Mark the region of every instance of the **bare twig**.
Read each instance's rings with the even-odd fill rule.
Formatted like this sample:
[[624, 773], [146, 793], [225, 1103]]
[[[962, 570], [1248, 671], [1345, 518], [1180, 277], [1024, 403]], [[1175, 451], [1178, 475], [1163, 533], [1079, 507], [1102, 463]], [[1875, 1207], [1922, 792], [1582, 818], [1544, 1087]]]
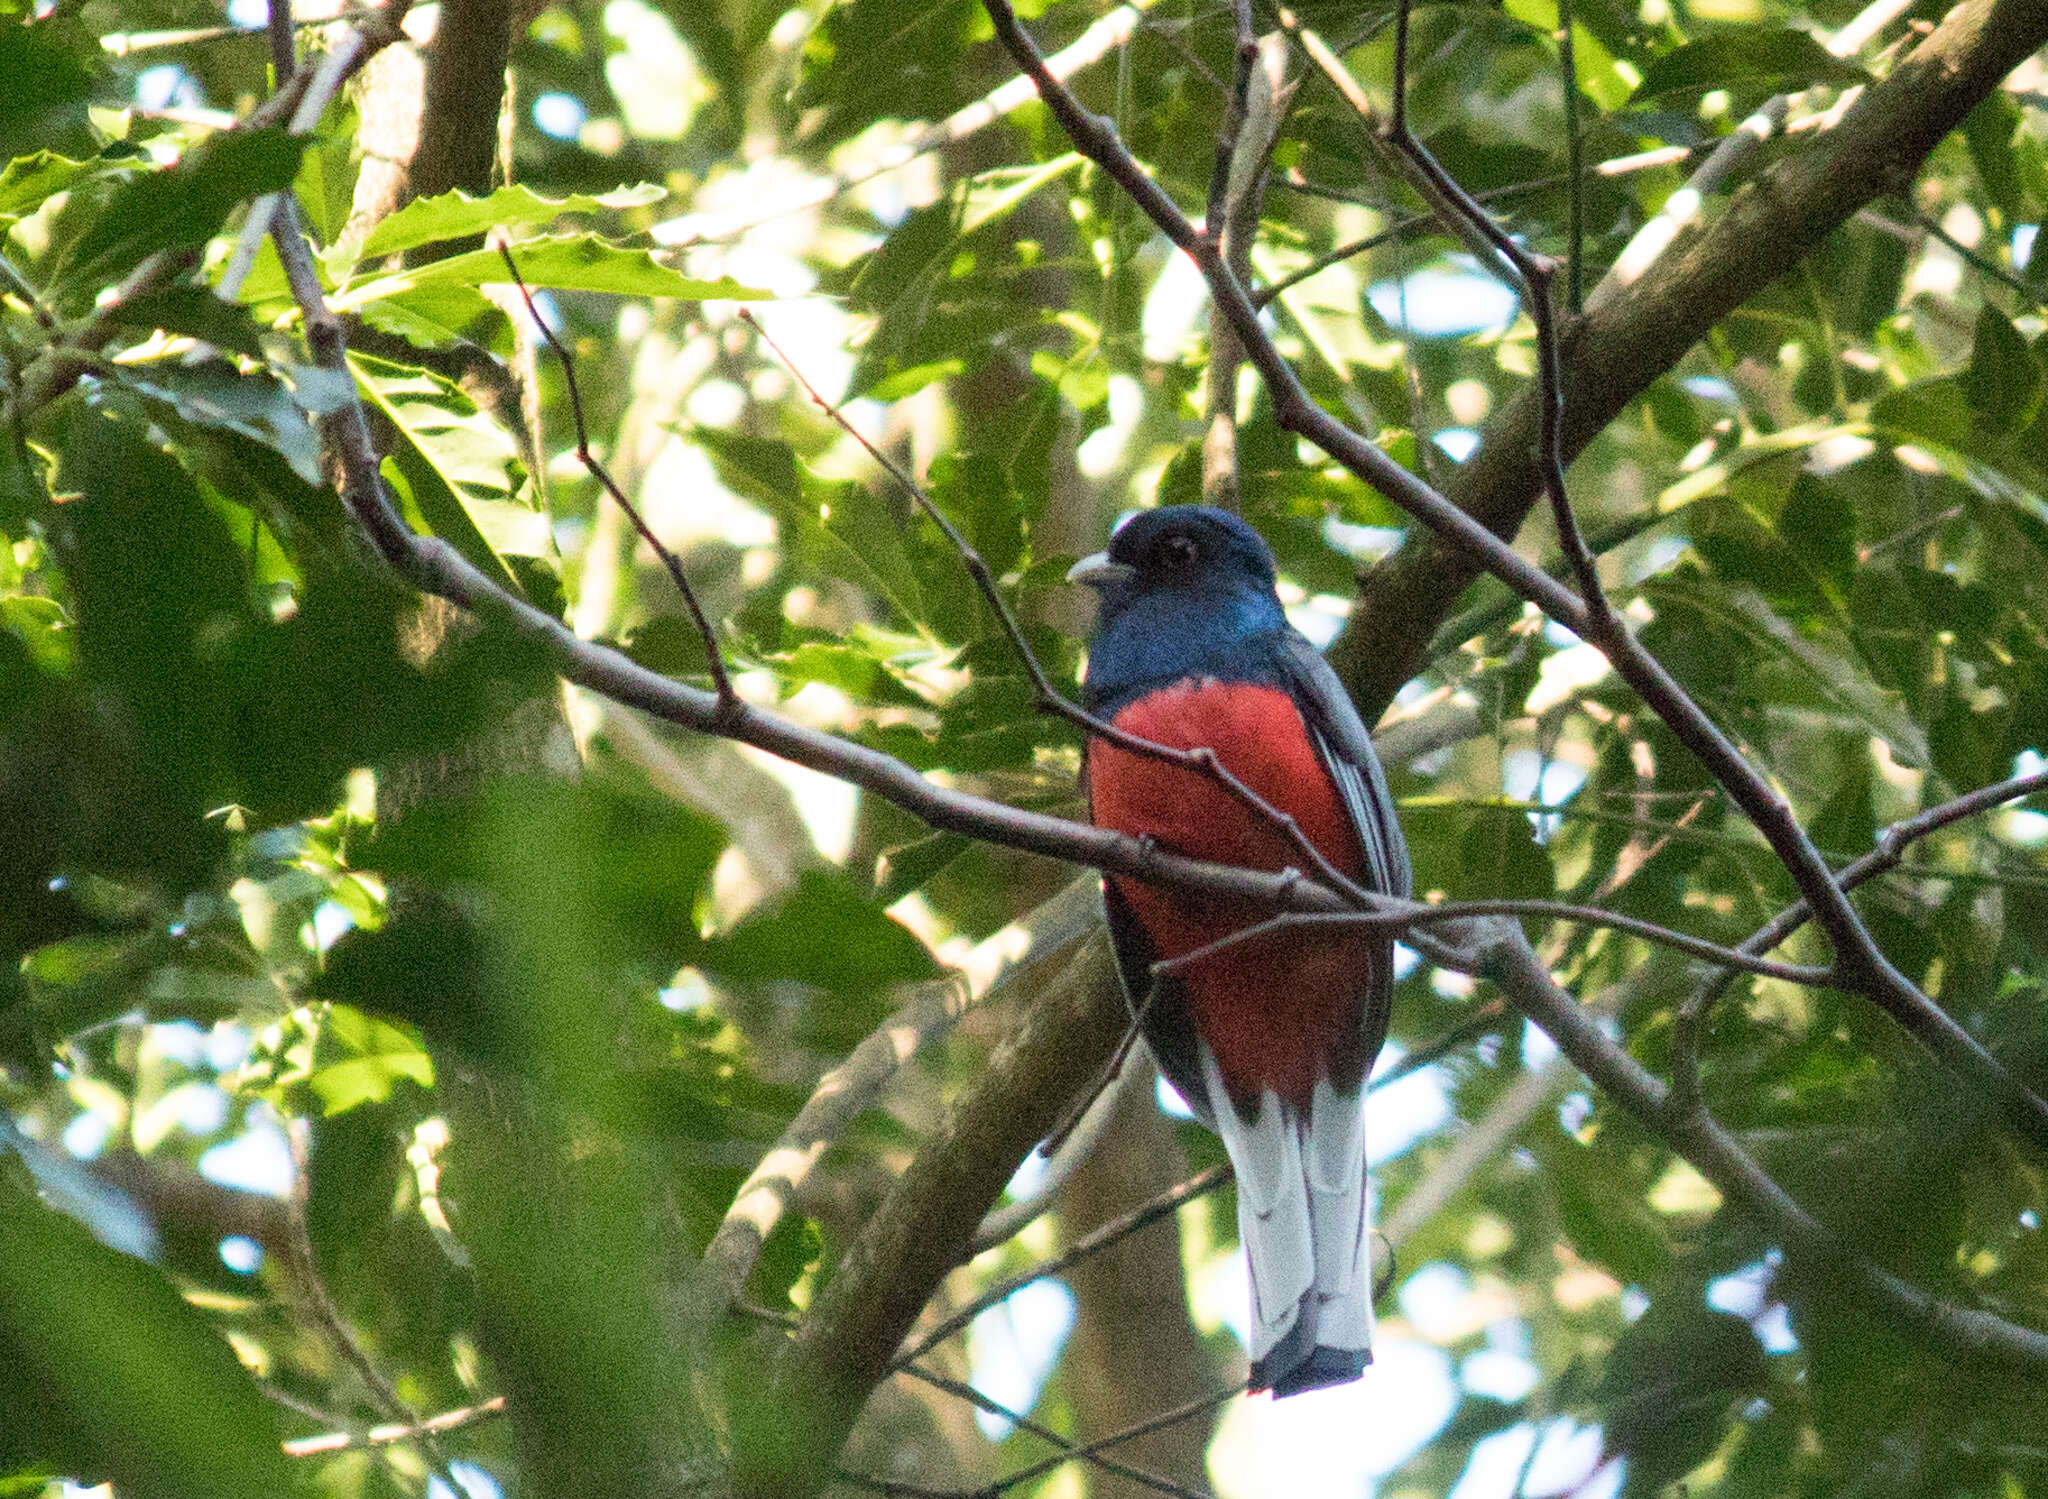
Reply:
[[1058, 1152], [1101, 1097], [1115, 1084], [1135, 1046], [1158, 992], [1156, 984], [1147, 994], [1131, 1017], [1130, 1023], [1118, 1045], [1105, 1064], [1096, 1081], [1039, 1146], [1041, 1154], [1049, 1157]]
[[678, 556], [656, 536], [592, 449], [573, 360], [545, 319], [541, 317], [521, 276], [510, 244], [500, 239], [497, 248], [535, 326], [560, 363], [576, 436], [576, 455], [658, 557], [683, 600], [706, 653], [708, 669], [722, 713], [728, 715], [741, 705], [727, 669], [717, 635], [683, 570]]
[[1108, 1222], [1049, 1259], [1025, 1271], [996, 1282], [917, 1337], [892, 1360], [892, 1367], [901, 1367], [927, 1353], [933, 1347], [967, 1327], [983, 1311], [1001, 1302], [1024, 1286], [1054, 1274], [1177, 1211], [1183, 1205], [1230, 1181], [1230, 1168], [1225, 1164], [1211, 1167], [1130, 1212]]
[[54, 333], [58, 327], [58, 320], [41, 299], [35, 287], [4, 255], [0, 255], [0, 280], [4, 280], [24, 302], [38, 323], [47, 331]]
[[1643, 919], [1594, 907], [1549, 900], [1480, 900], [1429, 904], [1375, 895], [1372, 910], [1332, 913], [1282, 913], [1253, 923], [1191, 951], [1153, 965], [1156, 974], [1178, 973], [1231, 948], [1292, 930], [1346, 928], [1397, 933], [1421, 927], [1483, 916], [1531, 916], [1608, 928], [1657, 943], [1718, 966], [1810, 986], [1834, 986], [1834, 970], [1824, 966], [1784, 964], [1738, 948], [1729, 948]]
[[[1098, 1080], [1047, 1139], [1039, 1143], [1038, 1152], [1046, 1161], [1028, 1195], [991, 1209], [976, 1230], [971, 1248], [976, 1255], [1010, 1240], [1045, 1213], [1078, 1170], [1085, 1165], [1103, 1139], [1117, 1111], [1117, 1101], [1124, 1089], [1138, 1086], [1140, 1078], [1150, 1082], [1151, 1069], [1144, 1067], [1127, 1077], [1120, 1070], [1105, 1083]], [[1132, 1033], [1127, 1031], [1119, 1049], [1127, 1055]]]
[[286, 1455], [296, 1457], [320, 1456], [359, 1448], [387, 1445], [428, 1435], [440, 1435], [504, 1413], [506, 1408], [505, 1396], [492, 1397], [473, 1406], [456, 1408], [427, 1417], [414, 1424], [401, 1423], [373, 1426], [361, 1431], [337, 1430], [318, 1435], [286, 1440], [281, 1445]]
[[[1556, 326], [1553, 285], [1559, 267], [1552, 258], [1528, 250], [1498, 226], [1441, 165], [1409, 126], [1407, 110], [1410, 0], [1399, 0], [1396, 12], [1392, 111], [1383, 136], [1409, 181], [1444, 223], [1477, 251], [1480, 263], [1503, 269], [1535, 326], [1538, 375], [1538, 465], [1560, 546], [1579, 585], [1585, 626], [1573, 626], [1582, 637], [1602, 646], [1626, 633], [1602, 589], [1595, 562], [1575, 521], [1566, 486], [1563, 449], [1564, 394], [1559, 332]], [[1293, 28], [1317, 65], [1370, 129], [1374, 119], [1371, 105], [1332, 50], [1312, 31], [1295, 24]], [[1575, 160], [1569, 176], [1575, 188], [1580, 177]], [[1568, 94], [1576, 89], [1575, 80], [1568, 80]], [[1283, 11], [1283, 25], [1293, 19]]]
[[1240, 1383], [1188, 1402], [1090, 1442], [1078, 1446], [990, 1400], [970, 1386], [917, 1369], [902, 1370], [1005, 1417], [1023, 1429], [1060, 1444], [1063, 1450], [1057, 1455], [1016, 1470], [971, 1493], [943, 1491], [842, 1471], [835, 1476], [838, 1482], [879, 1494], [904, 1496], [908, 1499], [989, 1499], [1038, 1478], [1069, 1461], [1083, 1461], [1166, 1493], [1194, 1498], [1201, 1493], [1100, 1458], [1101, 1452], [1196, 1418], [1243, 1393], [1246, 1386]]
[[334, 1300], [319, 1269], [310, 1234], [308, 1213], [311, 1185], [310, 1125], [301, 1118], [287, 1122], [286, 1133], [293, 1160], [294, 1171], [287, 1215], [287, 1251], [299, 1289], [312, 1318], [336, 1354], [357, 1374], [379, 1409], [399, 1427], [418, 1438], [419, 1444], [443, 1480], [459, 1493], [447, 1471], [448, 1461], [434, 1434], [360, 1344]]
[[[1065, 1462], [1079, 1459], [1099, 1461], [1096, 1455], [1108, 1449], [1198, 1417], [1244, 1392], [1246, 1385], [1235, 1385], [1191, 1401], [1108, 1435], [1075, 1447], [1055, 1458], [1045, 1459], [1006, 1475], [990, 1484], [985, 1492], [998, 1495], [1040, 1477]], [[1177, 1490], [1183, 1494], [1197, 1491]]]
[[1583, 308], [1584, 199], [1583, 143], [1580, 116], [1580, 91], [1576, 70], [1572, 0], [1558, 0], [1558, 25], [1556, 33], [1564, 104], [1568, 183], [1567, 268], [1567, 310], [1576, 318]]
[[997, 1494], [1073, 1460], [1079, 1461], [1102, 1472], [1121, 1477], [1146, 1489], [1178, 1499], [1212, 1499], [1203, 1491], [1192, 1489], [1157, 1474], [1100, 1455], [1108, 1447], [1132, 1437], [1120, 1433], [1116, 1440], [1077, 1444], [1031, 1417], [1005, 1406], [968, 1384], [918, 1365], [905, 1365], [893, 1371], [916, 1379], [1010, 1422], [1014, 1427], [1058, 1447], [1057, 1455], [994, 1481], [983, 1492]]

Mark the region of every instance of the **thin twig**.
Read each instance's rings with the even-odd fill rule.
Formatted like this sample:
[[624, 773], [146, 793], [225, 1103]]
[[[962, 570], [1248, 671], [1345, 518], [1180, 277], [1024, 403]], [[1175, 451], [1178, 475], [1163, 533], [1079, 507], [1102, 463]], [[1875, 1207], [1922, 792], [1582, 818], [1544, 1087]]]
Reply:
[[1116, 1081], [1133, 1050], [1159, 991], [1159, 986], [1154, 984], [1136, 1009], [1120, 1042], [1087, 1092], [1074, 1105], [1039, 1146], [1041, 1156], [1050, 1157], [1061, 1148], [1095, 1103]]
[[1572, 0], [1557, 0], [1558, 14], [1557, 42], [1564, 102], [1568, 181], [1567, 266], [1567, 309], [1575, 319], [1583, 311], [1584, 194], [1583, 149], [1580, 115], [1580, 92], [1576, 71]]
[[1333, 913], [1283, 913], [1258, 921], [1176, 957], [1154, 963], [1155, 974], [1178, 974], [1230, 949], [1284, 932], [1311, 929], [1351, 929], [1395, 933], [1425, 926], [1483, 916], [1531, 916], [1609, 928], [1671, 948], [1720, 967], [1752, 973], [1802, 985], [1826, 987], [1836, 983], [1831, 967], [1787, 964], [1689, 935], [1647, 920], [1589, 906], [1549, 900], [1480, 900], [1429, 904], [1375, 896], [1375, 910]]
[[312, 1318], [331, 1347], [358, 1376], [383, 1414], [418, 1436], [420, 1446], [441, 1477], [459, 1493], [447, 1471], [448, 1461], [436, 1438], [360, 1344], [331, 1295], [320, 1272], [310, 1234], [308, 1211], [311, 1186], [310, 1126], [304, 1119], [291, 1119], [285, 1130], [295, 1169], [286, 1214], [286, 1247], [296, 1280]]
[[[1073, 1448], [1056, 1458], [1046, 1459], [1022, 1468], [991, 1483], [985, 1492], [996, 1496], [1039, 1477], [1065, 1462], [1080, 1459], [1100, 1462], [1096, 1455], [1107, 1449], [1180, 1424], [1231, 1400], [1246, 1390], [1247, 1385], [1234, 1385], [1166, 1411], [1106, 1436]], [[1200, 1491], [1178, 1490], [1184, 1494]]]
[[296, 70], [296, 42], [290, 0], [270, 0], [267, 10], [267, 31], [274, 74], [274, 87], [290, 77]]
[[[1559, 542], [1577, 580], [1589, 630], [1581, 636], [1599, 645], [1624, 632], [1599, 580], [1596, 563], [1576, 522], [1567, 491], [1563, 451], [1564, 396], [1559, 331], [1556, 326], [1553, 285], [1559, 265], [1550, 257], [1530, 252], [1498, 226], [1441, 165], [1409, 126], [1406, 107], [1410, 0], [1398, 0], [1392, 114], [1385, 135], [1390, 147], [1408, 168], [1409, 179], [1437, 212], [1469, 227], [1470, 236], [1493, 251], [1481, 261], [1504, 266], [1534, 324], [1538, 371], [1538, 462]], [[1579, 180], [1575, 148], [1569, 174], [1575, 187]], [[1568, 95], [1576, 92], [1576, 79], [1567, 78]], [[1348, 100], [1359, 97], [1354, 91], [1341, 91]]]
[[1100, 1144], [1117, 1112], [1119, 1097], [1125, 1087], [1137, 1087], [1138, 1079], [1147, 1075], [1143, 1070], [1129, 1078], [1114, 1077], [1108, 1087], [1091, 1083], [1092, 1096], [1072, 1121], [1064, 1138], [1050, 1145], [1042, 1140], [1037, 1150], [1045, 1162], [1027, 1195], [991, 1209], [977, 1226], [970, 1249], [977, 1255], [1010, 1240], [1049, 1210], [1054, 1200]]
[[541, 317], [520, 272], [510, 244], [501, 238], [496, 245], [530, 318], [558, 360], [562, 371], [576, 438], [576, 456], [625, 515], [638, 534], [657, 555], [682, 598], [704, 648], [714, 690], [723, 710], [729, 713], [741, 704], [729, 675], [715, 631], [677, 557], [653, 532], [637, 509], [592, 450], [573, 359], [545, 319]]
[[456, 1408], [427, 1417], [414, 1424], [375, 1425], [362, 1431], [336, 1430], [314, 1436], [286, 1440], [281, 1444], [286, 1456], [301, 1457], [331, 1454], [358, 1448], [381, 1446], [429, 1435], [438, 1435], [505, 1413], [507, 1398], [500, 1394], [472, 1406]]
[[1024, 1286], [1053, 1275], [1177, 1211], [1181, 1206], [1214, 1190], [1232, 1178], [1227, 1162], [1209, 1168], [1139, 1207], [1103, 1225], [1037, 1266], [996, 1282], [914, 1340], [898, 1354], [891, 1367], [902, 1367], [971, 1324], [977, 1315], [1004, 1300]]
[[970, 1384], [915, 1364], [898, 1367], [894, 1372], [916, 1379], [1011, 1423], [1015, 1428], [1055, 1445], [1060, 1452], [1038, 1464], [996, 1480], [988, 1486], [986, 1493], [999, 1493], [1070, 1461], [1080, 1461], [1096, 1469], [1176, 1499], [1213, 1499], [1204, 1491], [1191, 1489], [1157, 1474], [1101, 1456], [1102, 1450], [1115, 1442], [1076, 1443], [1028, 1416], [999, 1403]]
[[1945, 245], [1981, 273], [1990, 277], [2018, 293], [2037, 306], [2048, 306], [2048, 298], [2044, 298], [2042, 289], [2010, 271], [1948, 231], [1936, 216], [1923, 211], [1917, 214], [1915, 220], [1919, 227]]

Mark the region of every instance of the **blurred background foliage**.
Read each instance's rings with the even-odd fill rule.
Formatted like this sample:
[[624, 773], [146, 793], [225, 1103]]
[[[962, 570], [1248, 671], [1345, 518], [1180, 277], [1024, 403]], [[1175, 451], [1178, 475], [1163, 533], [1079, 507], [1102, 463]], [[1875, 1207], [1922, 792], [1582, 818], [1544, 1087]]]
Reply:
[[[952, 551], [734, 317], [742, 297], [807, 376], [917, 473], [994, 569], [1055, 680], [1073, 682], [1086, 623], [1060, 577], [1129, 508], [1196, 497], [1207, 353], [1200, 282], [1031, 101], [921, 134], [1013, 77], [972, 0], [591, 0], [422, 6], [310, 139], [223, 130], [270, 88], [261, 2], [0, 0], [0, 396], [0, 1492], [162, 1495], [640, 1492], [651, 1464], [688, 1492], [754, 1392], [719, 1380], [672, 1307], [743, 1179], [827, 1072], [882, 1022], [954, 987], [978, 1000], [833, 1147], [748, 1281], [758, 1343], [815, 1304], [863, 1223], [1019, 1015], [1005, 980], [1072, 872], [926, 828], [871, 797], [726, 743], [674, 734], [560, 684], [513, 639], [415, 599], [370, 560], [326, 485], [314, 422], [348, 395], [308, 362], [275, 253], [235, 254], [246, 197], [288, 185], [312, 234], [393, 489], [408, 517], [586, 636], [700, 682], [705, 658], [663, 570], [576, 461], [566, 395], [476, 237], [501, 224], [578, 366], [592, 441], [703, 595], [746, 697], [1012, 804], [1078, 817], [1076, 736], [1042, 716]], [[1687, 352], [1576, 460], [1572, 491], [1614, 591], [1657, 653], [1780, 786], [1833, 860], [1928, 804], [2031, 768], [2048, 746], [2048, 277], [2031, 254], [2048, 195], [2048, 74], [2037, 57], [1884, 199]], [[1421, 1059], [1373, 1107], [1378, 1198], [1398, 1253], [1378, 1366], [1350, 1390], [1217, 1407], [1126, 1450], [1187, 1488], [1225, 1495], [1887, 1494], [2048, 1494], [2042, 1379], [1952, 1366], [1824, 1276], [1795, 1275], [1761, 1230], [1469, 979], [1406, 965], [1387, 1059]], [[1479, 584], [1389, 714], [1413, 751], [1389, 765], [1423, 891], [1586, 900], [1732, 944], [1792, 899], [1790, 879], [1695, 763], [1591, 652]], [[1719, 1005], [1702, 1055], [1707, 1102], [1794, 1195], [1864, 1253], [1945, 1298], [2048, 1326], [2043, 1166], [1863, 1002], [1755, 979]], [[1251, 264], [1266, 283], [1371, 238], [1273, 298], [1271, 326], [1314, 397], [1429, 476], [1451, 474], [1533, 370], [1532, 325], [1382, 171], [1351, 108], [1310, 80], [1282, 129]], [[982, 1399], [899, 1378], [880, 1385], [843, 1459], [849, 1470], [941, 1492], [974, 1490], [1049, 1450], [1016, 1416], [1084, 1440], [1241, 1378], [1242, 1278], [1227, 1187], [1107, 1255], [990, 1308], [927, 1361]], [[1788, 151], [1942, 16], [1940, 3], [1575, 0], [1572, 25], [1587, 288], [1750, 112], [1790, 96]], [[2048, 815], [2013, 808], [1932, 838], [1860, 898], [1888, 954], [2023, 1077], [2048, 1083]], [[1538, 250], [1569, 249], [1567, 119], [1553, 0], [1419, 8], [1410, 108], [1438, 159]], [[1022, 9], [1047, 52], [1120, 27], [1074, 81], [1184, 206], [1202, 202], [1234, 29], [1216, 0], [1042, 0]], [[1401, 513], [1285, 433], [1248, 375], [1241, 386], [1243, 505], [1279, 553], [1286, 601], [1319, 643], [1342, 630], [1362, 570], [1401, 545]], [[946, 1279], [931, 1319], [1221, 1157], [1142, 1077], [1051, 1210]], [[1687, 967], [1617, 933], [1531, 926], [1547, 961], [1643, 1063], [1662, 1071]], [[481, 18], [507, 45], [501, 103], [427, 86], [434, 35]], [[1385, 106], [1391, 12], [1309, 2], [1300, 11]], [[483, 140], [489, 202], [408, 195], [462, 136]], [[1051, 1499], [1144, 1490], [1076, 1463], [1016, 1486]], [[367, 1434], [512, 1392], [512, 1413], [392, 1441]], [[140, 298], [109, 298], [149, 255], [188, 250], [200, 267]], [[301, 47], [328, 45], [332, 13], [302, 5]]]

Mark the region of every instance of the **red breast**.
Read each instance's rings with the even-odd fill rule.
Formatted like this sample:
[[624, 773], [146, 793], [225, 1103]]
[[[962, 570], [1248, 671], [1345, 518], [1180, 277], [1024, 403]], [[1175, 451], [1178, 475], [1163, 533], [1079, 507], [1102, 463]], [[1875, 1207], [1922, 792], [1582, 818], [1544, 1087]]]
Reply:
[[[1254, 1101], [1267, 1086], [1304, 1109], [1333, 1049], [1357, 1033], [1371, 942], [1356, 936], [1285, 931], [1214, 954], [1181, 973], [1196, 1024], [1233, 1093]], [[1230, 771], [1270, 804], [1288, 813], [1335, 867], [1353, 879], [1363, 874], [1356, 832], [1290, 695], [1276, 687], [1195, 678], [1149, 694], [1118, 711], [1113, 722], [1129, 733], [1175, 748], [1210, 747]], [[1287, 835], [1205, 775], [1094, 741], [1087, 752], [1092, 820], [1194, 858], [1264, 870], [1303, 867], [1305, 860]], [[1212, 900], [1198, 901], [1119, 878], [1116, 882], [1162, 959], [1180, 956], [1263, 920], [1269, 913]]]

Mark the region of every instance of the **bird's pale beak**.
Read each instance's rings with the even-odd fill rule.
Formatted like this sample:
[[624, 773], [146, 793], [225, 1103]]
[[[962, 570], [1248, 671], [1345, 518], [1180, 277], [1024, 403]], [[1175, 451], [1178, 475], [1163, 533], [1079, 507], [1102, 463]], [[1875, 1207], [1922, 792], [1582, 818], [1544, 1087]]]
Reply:
[[1099, 552], [1081, 558], [1067, 573], [1066, 582], [1099, 589], [1110, 587], [1130, 580], [1136, 571], [1128, 565], [1111, 561], [1107, 552]]

